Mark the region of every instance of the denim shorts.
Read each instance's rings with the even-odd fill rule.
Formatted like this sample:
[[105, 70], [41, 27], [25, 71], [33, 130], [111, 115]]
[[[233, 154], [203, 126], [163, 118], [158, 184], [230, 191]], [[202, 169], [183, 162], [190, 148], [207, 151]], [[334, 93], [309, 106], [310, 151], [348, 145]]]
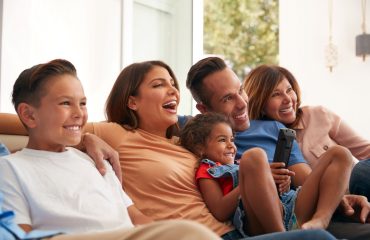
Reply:
[[232, 222], [235, 228], [240, 234], [243, 237], [247, 237], [246, 233], [244, 232], [244, 228], [247, 220], [243, 205], [242, 200], [239, 196], [239, 200], [238, 205], [232, 219]]
[[[301, 187], [299, 187], [295, 190], [291, 190], [285, 193], [280, 196], [280, 200], [282, 204], [283, 210], [283, 223], [287, 231], [291, 230], [298, 229], [299, 227], [296, 216], [294, 212], [295, 208], [295, 204], [297, 196]], [[239, 198], [239, 200], [237, 208], [233, 216], [232, 222], [236, 229], [243, 237], [247, 237], [247, 235], [244, 230], [245, 225], [247, 220], [246, 215], [241, 198]]]
[[283, 221], [285, 228], [287, 231], [292, 230], [299, 228], [296, 216], [294, 212], [296, 199], [300, 189], [300, 187], [299, 187], [295, 190], [291, 190], [286, 193], [282, 194], [280, 197], [281, 203], [282, 201], [283, 211]]

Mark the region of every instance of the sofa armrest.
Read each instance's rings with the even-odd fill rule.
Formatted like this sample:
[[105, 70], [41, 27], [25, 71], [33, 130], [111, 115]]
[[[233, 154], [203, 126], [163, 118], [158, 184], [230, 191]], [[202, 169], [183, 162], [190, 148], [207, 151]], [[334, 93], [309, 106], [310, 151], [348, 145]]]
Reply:
[[28, 140], [28, 136], [20, 135], [16, 135], [0, 134], [0, 142], [2, 142], [8, 149], [11, 153], [12, 153], [19, 150], [23, 148], [27, 145]]

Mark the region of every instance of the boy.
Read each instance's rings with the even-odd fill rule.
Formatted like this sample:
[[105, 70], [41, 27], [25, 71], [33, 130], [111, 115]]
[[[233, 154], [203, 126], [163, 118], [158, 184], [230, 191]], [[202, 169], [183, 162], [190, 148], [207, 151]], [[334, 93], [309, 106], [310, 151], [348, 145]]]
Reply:
[[[25, 149], [0, 159], [0, 189], [4, 194], [4, 210], [14, 210], [16, 214], [15, 221], [24, 231], [57, 229], [69, 233], [86, 233], [84, 234], [64, 235], [54, 237], [53, 239], [150, 239], [155, 238], [170, 239], [182, 237], [192, 239], [219, 239], [216, 235], [207, 229], [189, 222], [160, 222], [134, 228], [135, 225], [148, 223], [152, 221], [140, 212], [133, 204], [130, 198], [122, 191], [121, 186], [111, 167], [106, 163], [107, 172], [104, 177], [99, 174], [92, 160], [85, 154], [75, 149], [66, 147], [76, 145], [81, 141], [82, 129], [87, 121], [86, 98], [81, 84], [77, 77], [75, 68], [69, 61], [57, 59], [47, 63], [37, 65], [22, 72], [14, 84], [12, 100], [18, 115], [28, 132], [29, 136], [29, 141]], [[92, 232], [101, 232], [97, 234], [86, 234]]]

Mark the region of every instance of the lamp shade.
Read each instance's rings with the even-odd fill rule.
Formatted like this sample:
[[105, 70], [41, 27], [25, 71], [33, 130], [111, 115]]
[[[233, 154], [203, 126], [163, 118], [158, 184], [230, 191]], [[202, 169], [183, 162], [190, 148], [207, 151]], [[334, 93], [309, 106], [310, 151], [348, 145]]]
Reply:
[[365, 34], [366, 33], [356, 36], [356, 56], [363, 56], [370, 55], [370, 34]]

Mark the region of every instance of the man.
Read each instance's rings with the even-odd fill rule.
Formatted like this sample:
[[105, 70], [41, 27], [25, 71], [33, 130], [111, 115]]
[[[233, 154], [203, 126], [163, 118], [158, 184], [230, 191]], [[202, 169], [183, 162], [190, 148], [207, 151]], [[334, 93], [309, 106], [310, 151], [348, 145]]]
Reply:
[[[190, 68], [187, 79], [187, 86], [191, 92], [193, 97], [197, 103], [195, 107], [202, 113], [211, 111], [221, 113], [227, 116], [234, 125], [234, 129], [237, 134], [235, 140], [239, 150], [245, 151], [248, 144], [246, 139], [240, 136], [249, 134], [256, 128], [249, 129], [251, 125], [248, 116], [248, 97], [241, 87], [241, 83], [235, 73], [227, 66], [223, 60], [217, 57], [209, 57], [199, 61]], [[328, 229], [332, 233], [338, 238], [361, 239], [370, 238], [370, 224], [347, 223], [339, 222], [332, 222]], [[370, 205], [365, 197], [353, 195], [347, 195], [343, 200], [340, 207], [345, 215], [353, 218], [360, 217], [363, 222], [370, 219], [368, 215], [370, 209]], [[254, 141], [258, 141], [258, 137], [264, 138], [264, 133], [256, 133], [257, 137]], [[180, 117], [178, 122], [185, 123], [184, 118]], [[359, 213], [355, 213], [354, 209], [362, 211]], [[258, 146], [258, 143], [253, 143], [252, 145]]]

